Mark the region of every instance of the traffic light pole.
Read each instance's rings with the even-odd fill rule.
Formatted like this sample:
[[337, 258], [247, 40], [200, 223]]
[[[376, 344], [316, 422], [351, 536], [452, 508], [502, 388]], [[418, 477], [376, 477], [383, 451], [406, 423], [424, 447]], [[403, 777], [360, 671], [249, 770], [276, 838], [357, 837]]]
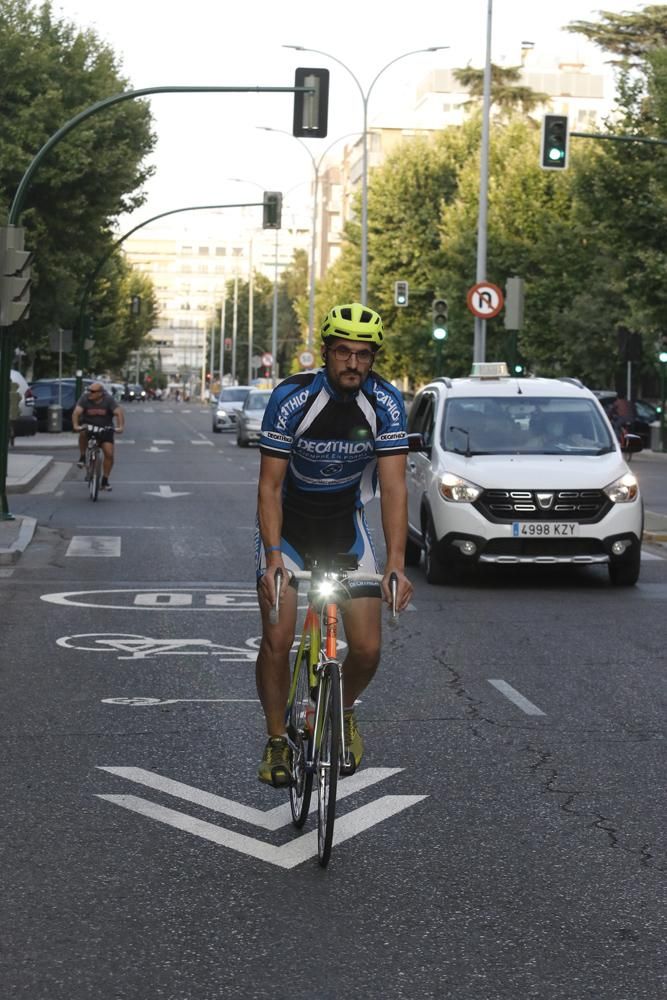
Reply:
[[[34, 157], [20, 181], [8, 215], [8, 225], [14, 226], [18, 224], [28, 188], [37, 169], [48, 152], [78, 125], [100, 111], [124, 101], [162, 93], [269, 93], [316, 94], [314, 87], [214, 86], [160, 86], [128, 91], [103, 99], [77, 114], [51, 136]], [[14, 518], [9, 512], [6, 493], [8, 457], [9, 381], [11, 367], [10, 328], [0, 326], [0, 521]]]

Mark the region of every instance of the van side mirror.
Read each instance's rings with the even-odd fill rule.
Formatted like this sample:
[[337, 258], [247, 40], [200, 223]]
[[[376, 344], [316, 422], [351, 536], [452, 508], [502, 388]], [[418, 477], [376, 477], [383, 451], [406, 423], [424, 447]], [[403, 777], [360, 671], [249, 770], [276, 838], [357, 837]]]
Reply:
[[426, 445], [422, 433], [415, 432], [407, 434], [409, 452], [428, 452], [429, 450]]
[[621, 445], [622, 451], [630, 454], [640, 452], [643, 448], [643, 443], [640, 435], [629, 433], [625, 433]]

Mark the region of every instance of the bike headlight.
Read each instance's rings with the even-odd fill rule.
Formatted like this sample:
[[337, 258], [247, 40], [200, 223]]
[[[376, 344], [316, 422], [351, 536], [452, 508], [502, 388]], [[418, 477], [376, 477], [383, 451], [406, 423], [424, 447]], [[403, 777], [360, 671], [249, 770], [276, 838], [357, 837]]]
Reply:
[[323, 580], [318, 587], [318, 592], [321, 597], [330, 597], [334, 592], [336, 588], [334, 582], [329, 580]]
[[613, 503], [625, 503], [635, 501], [639, 492], [638, 482], [636, 478], [632, 473], [629, 472], [624, 475], [608, 486], [603, 489], [605, 493]]
[[471, 503], [475, 502], [482, 492], [481, 488], [451, 473], [447, 473], [442, 476], [439, 483], [439, 490], [444, 499], [451, 502], [462, 503]]

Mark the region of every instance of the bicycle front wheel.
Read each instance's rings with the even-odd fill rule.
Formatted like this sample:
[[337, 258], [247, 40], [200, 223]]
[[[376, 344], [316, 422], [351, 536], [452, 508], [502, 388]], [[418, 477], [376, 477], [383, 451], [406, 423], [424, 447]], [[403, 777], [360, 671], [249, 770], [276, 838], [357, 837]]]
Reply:
[[89, 491], [91, 500], [96, 501], [98, 497], [99, 493], [102, 470], [102, 464], [99, 450], [95, 450], [91, 455], [89, 471]]
[[322, 721], [317, 764], [318, 786], [318, 858], [321, 866], [325, 868], [329, 861], [333, 840], [340, 751], [340, 738], [342, 723], [341, 682], [340, 666], [336, 663], [329, 663], [321, 681], [320, 694], [322, 709]]
[[290, 786], [290, 803], [293, 823], [298, 829], [303, 826], [308, 816], [312, 794], [313, 774], [307, 770], [307, 762], [312, 759], [314, 714], [309, 687], [308, 650], [303, 646], [297, 654], [294, 670], [293, 685], [293, 698], [289, 707], [287, 722], [288, 735], [293, 745], [293, 753], [292, 770], [293, 780]]

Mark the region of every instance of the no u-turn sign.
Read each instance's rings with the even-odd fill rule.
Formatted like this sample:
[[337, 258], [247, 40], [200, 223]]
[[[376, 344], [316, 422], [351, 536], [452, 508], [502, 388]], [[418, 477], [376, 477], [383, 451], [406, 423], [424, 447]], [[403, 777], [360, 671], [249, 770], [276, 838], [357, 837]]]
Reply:
[[500, 288], [494, 284], [484, 281], [474, 285], [467, 293], [467, 304], [470, 311], [477, 317], [483, 319], [491, 319], [498, 315], [502, 309], [504, 304], [503, 294]]

